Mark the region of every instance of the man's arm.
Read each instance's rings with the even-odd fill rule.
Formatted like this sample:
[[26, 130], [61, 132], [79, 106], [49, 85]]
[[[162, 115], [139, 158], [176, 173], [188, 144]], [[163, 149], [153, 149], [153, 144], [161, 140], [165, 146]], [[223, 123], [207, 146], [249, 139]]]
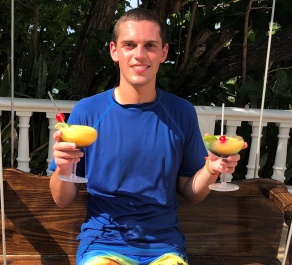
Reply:
[[[205, 199], [210, 192], [209, 185], [217, 181], [218, 174], [222, 167], [226, 167], [226, 173], [233, 173], [237, 164], [237, 163], [240, 158], [239, 154], [233, 156], [229, 156], [226, 161], [221, 159], [221, 158], [214, 155], [209, 152], [208, 163], [205, 164], [195, 175], [191, 177], [179, 176], [178, 178], [177, 189], [180, 194], [188, 201], [194, 204], [199, 202]], [[244, 147], [246, 149], [246, 143]]]
[[50, 188], [52, 196], [56, 204], [61, 207], [65, 207], [75, 200], [78, 194], [79, 190], [80, 184], [63, 181], [58, 179], [58, 175], [70, 175], [72, 170], [72, 161], [74, 157], [76, 164], [84, 154], [80, 150], [76, 149], [76, 144], [63, 142], [61, 140], [61, 131], [57, 131], [54, 135], [54, 138], [56, 142], [53, 147], [54, 152], [53, 154], [55, 162], [57, 167], [50, 180]]
[[59, 207], [63, 208], [65, 207], [74, 201], [78, 194], [80, 185], [79, 183], [75, 183], [59, 180], [58, 177], [60, 174], [60, 170], [58, 167], [51, 177], [50, 182], [50, 188], [52, 196], [55, 202]]

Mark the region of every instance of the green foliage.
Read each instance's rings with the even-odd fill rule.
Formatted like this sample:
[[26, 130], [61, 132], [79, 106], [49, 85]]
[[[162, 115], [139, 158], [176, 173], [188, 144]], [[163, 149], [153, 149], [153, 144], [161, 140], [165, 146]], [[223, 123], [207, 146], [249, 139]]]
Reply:
[[[224, 57], [226, 51], [230, 51], [236, 48], [242, 49], [244, 32], [244, 23], [246, 8], [249, 1], [229, 0], [199, 0], [193, 30], [190, 36], [188, 32], [191, 19], [191, 12], [194, 1], [190, 0], [177, 13], [168, 15], [167, 22], [169, 53], [166, 64], [161, 65], [157, 80], [158, 86], [163, 89], [184, 97], [196, 105], [210, 105], [221, 106], [222, 102], [227, 106], [238, 106], [238, 99], [243, 95], [251, 107], [260, 108], [263, 86], [263, 68], [250, 71], [247, 64], [247, 81], [242, 83], [241, 73], [212, 85], [196, 85], [187, 90], [190, 80], [199, 78], [200, 71], [204, 69], [208, 56], [214, 52], [214, 45], [218, 42], [223, 31], [238, 32], [224, 46], [217, 57], [212, 58], [212, 62]], [[70, 99], [73, 95], [79, 98], [83, 97], [68, 71], [73, 62], [82, 30], [91, 9], [92, 1], [87, 0], [63, 1], [41, 0], [15, 1], [15, 16], [14, 20], [15, 42], [15, 96], [19, 97], [42, 98], [47, 98], [47, 91], [55, 89], [60, 92], [53, 95], [59, 99]], [[92, 77], [93, 93], [98, 93], [107, 89], [114, 84], [118, 77], [118, 68], [113, 63], [109, 54], [109, 43], [111, 39], [111, 31], [98, 30], [95, 38], [88, 38], [85, 52], [85, 56], [91, 59], [93, 63], [95, 76]], [[266, 108], [279, 109], [292, 109], [292, 79], [291, 58], [270, 63], [265, 104]], [[11, 46], [10, 39], [11, 19], [10, 0], [2, 0], [0, 4], [1, 15], [0, 22], [0, 96], [10, 96], [10, 68]], [[267, 40], [271, 12], [272, 0], [261, 0], [253, 2], [249, 17], [248, 30], [248, 45], [257, 43], [262, 40]], [[43, 172], [48, 135], [46, 119], [40, 115], [34, 114], [31, 119], [30, 129], [31, 135], [30, 149], [32, 161], [33, 172]], [[292, 4], [291, 0], [282, 0], [276, 2], [275, 21], [273, 26], [274, 34], [279, 32], [291, 26]], [[197, 49], [203, 52], [193, 57], [188, 57], [186, 66], [183, 70], [179, 70], [186, 54], [186, 46], [189, 36], [191, 40], [190, 53]], [[8, 142], [5, 135], [9, 130], [9, 119], [5, 120], [1, 128], [5, 146], [5, 163], [9, 153]], [[129, 1], [120, 1], [119, 9], [115, 12], [113, 24], [129, 7]], [[197, 47], [192, 46], [199, 35], [211, 31], [210, 37]], [[270, 163], [266, 152], [262, 159], [263, 165]], [[290, 154], [287, 163], [289, 173], [292, 165]], [[141, 1], [146, 7], [151, 5], [151, 0]], [[276, 132], [270, 132], [269, 137], [277, 139]], [[263, 149], [270, 154], [269, 148], [264, 148], [265, 144], [263, 141]], [[205, 81], [213, 76], [207, 76], [200, 81]], [[181, 85], [177, 86], [177, 80], [183, 80]], [[291, 152], [291, 141], [288, 148]]]
[[[271, 73], [270, 74], [270, 83], [266, 87], [266, 108], [275, 109], [292, 109], [292, 93], [291, 76], [292, 72], [290, 68], [290, 70], [277, 70]], [[256, 103], [250, 107], [257, 108], [261, 105], [260, 104], [262, 97], [264, 84], [258, 80], [250, 80], [248, 81], [238, 89], [239, 92], [246, 95], [253, 101], [250, 101]]]

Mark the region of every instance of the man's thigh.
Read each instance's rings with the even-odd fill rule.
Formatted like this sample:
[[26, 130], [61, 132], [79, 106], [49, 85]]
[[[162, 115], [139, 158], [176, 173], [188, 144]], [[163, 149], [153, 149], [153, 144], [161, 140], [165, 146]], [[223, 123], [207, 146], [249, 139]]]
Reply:
[[184, 258], [180, 256], [176, 253], [167, 253], [161, 256], [156, 257], [150, 256], [126, 256], [115, 252], [99, 251], [93, 251], [84, 254], [82, 259], [76, 265], [188, 265]]
[[188, 263], [181, 257], [177, 254], [175, 253], [168, 253], [159, 257], [150, 263], [148, 264], [151, 265], [188, 265]]

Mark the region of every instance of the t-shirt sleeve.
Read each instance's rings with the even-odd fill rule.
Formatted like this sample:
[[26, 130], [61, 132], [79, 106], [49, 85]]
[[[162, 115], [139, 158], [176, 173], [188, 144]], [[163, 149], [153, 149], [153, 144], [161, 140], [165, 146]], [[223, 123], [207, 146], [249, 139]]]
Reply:
[[197, 114], [195, 109], [192, 105], [187, 113], [187, 117], [183, 123], [183, 129], [185, 137], [184, 148], [181, 164], [179, 171], [179, 176], [184, 176], [191, 177], [200, 169], [204, 166], [205, 162], [205, 157], [207, 156], [207, 152], [204, 143], [202, 139], [201, 133], [198, 122]]

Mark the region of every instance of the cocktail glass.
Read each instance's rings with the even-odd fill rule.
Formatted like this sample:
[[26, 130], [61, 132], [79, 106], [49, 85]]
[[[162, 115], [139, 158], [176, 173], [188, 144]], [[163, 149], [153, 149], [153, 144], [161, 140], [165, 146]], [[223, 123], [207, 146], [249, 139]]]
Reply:
[[[229, 156], [237, 154], [243, 147], [244, 145], [244, 141], [242, 137], [240, 136], [229, 136], [221, 135], [223, 136], [218, 135], [212, 136], [214, 135], [207, 135], [203, 137], [204, 141], [207, 149], [212, 153], [222, 158], [222, 159], [226, 159]], [[219, 183], [210, 184], [209, 187], [210, 189], [218, 191], [233, 191], [239, 189], [239, 186], [235, 184], [226, 182], [226, 168], [222, 166], [222, 181]]]
[[[64, 123], [57, 123], [55, 127], [62, 132], [62, 133], [61, 137], [64, 142], [71, 142], [76, 144], [78, 148], [82, 148], [86, 147], [90, 145], [96, 140], [97, 136], [97, 132], [95, 128], [89, 126], [79, 125], [71, 125]], [[71, 175], [63, 176], [65, 175], [60, 175], [57, 177], [61, 180], [69, 182], [81, 183], [85, 183], [88, 181], [86, 178], [82, 177], [76, 175], [76, 169], [77, 163], [75, 163], [75, 159], [73, 157], [72, 162], [72, 171]]]

